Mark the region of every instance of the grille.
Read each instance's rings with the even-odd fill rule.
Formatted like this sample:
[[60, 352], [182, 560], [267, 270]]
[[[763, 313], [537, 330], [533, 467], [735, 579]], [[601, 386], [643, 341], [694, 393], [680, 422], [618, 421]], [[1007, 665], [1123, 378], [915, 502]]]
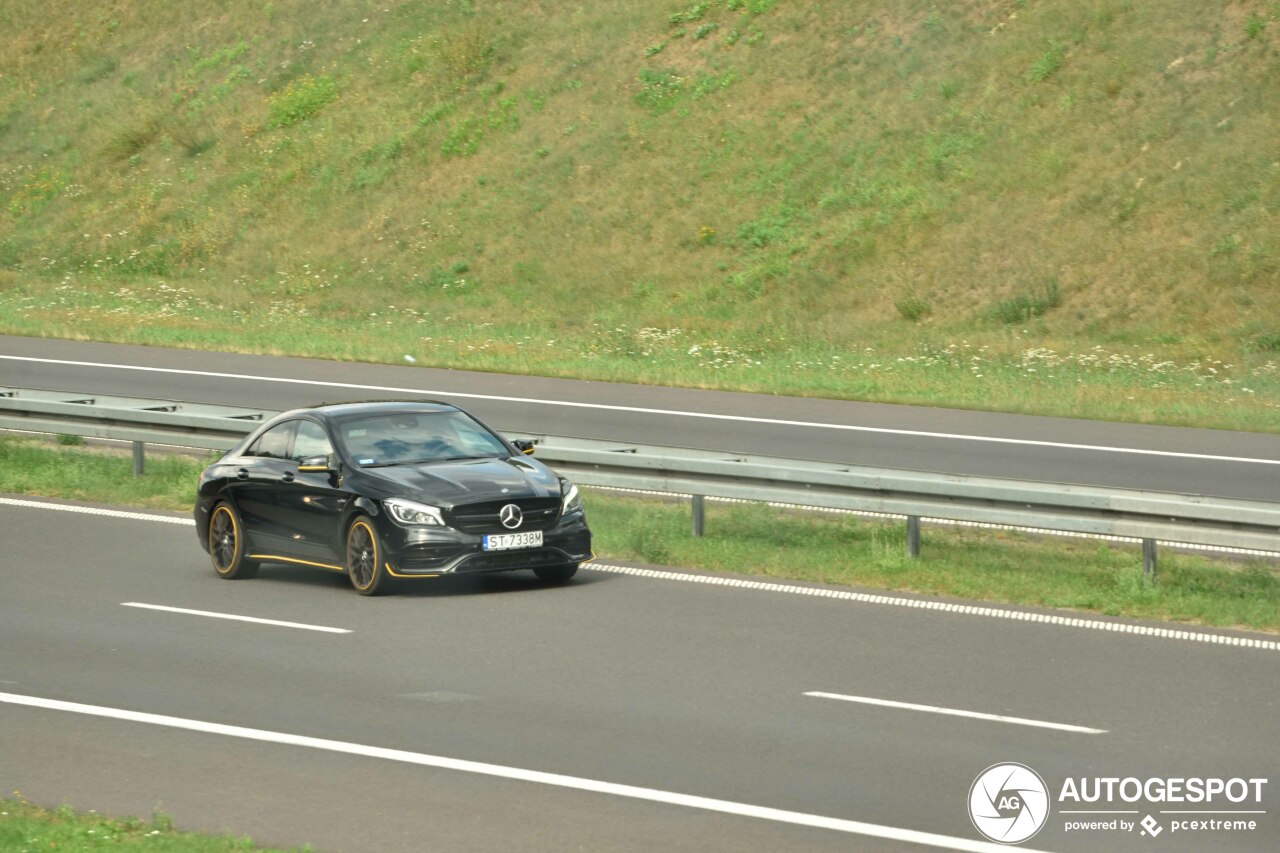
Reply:
[[478, 554], [465, 560], [454, 570], [458, 573], [492, 571], [529, 568], [540, 566], [565, 563], [565, 554], [557, 549], [545, 548], [533, 550], [489, 553]]
[[400, 567], [406, 570], [420, 570], [438, 568], [456, 557], [462, 549], [455, 543], [442, 543], [440, 544], [417, 545], [406, 549], [402, 555], [399, 563]]
[[499, 513], [504, 506], [512, 503], [520, 507], [524, 520], [517, 531], [544, 530], [553, 527], [558, 519], [562, 500], [557, 498], [530, 498], [490, 501], [454, 507], [448, 514], [449, 524], [459, 530], [470, 533], [487, 533], [502, 532], [506, 530], [499, 519]]

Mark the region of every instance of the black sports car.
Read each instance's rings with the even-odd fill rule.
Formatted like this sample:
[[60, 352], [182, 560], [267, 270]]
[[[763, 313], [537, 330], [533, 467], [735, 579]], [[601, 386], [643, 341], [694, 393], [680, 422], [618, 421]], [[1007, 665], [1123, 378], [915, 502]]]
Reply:
[[533, 459], [530, 442], [510, 442], [455, 405], [431, 402], [377, 402], [327, 405], [287, 412], [271, 419], [202, 473], [194, 512], [199, 538], [219, 575], [228, 578], [252, 578], [263, 561], [299, 564], [346, 573], [359, 594], [374, 595], [387, 591], [396, 579], [434, 577], [442, 574], [530, 569], [543, 581], [564, 582], [574, 575], [580, 562], [591, 559], [591, 536], [576, 486]]

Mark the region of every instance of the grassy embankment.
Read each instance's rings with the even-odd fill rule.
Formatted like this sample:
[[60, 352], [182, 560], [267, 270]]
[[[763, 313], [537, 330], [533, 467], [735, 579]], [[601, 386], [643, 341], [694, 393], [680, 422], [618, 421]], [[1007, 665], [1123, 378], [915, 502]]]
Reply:
[[[591, 489], [586, 503], [600, 557], [787, 579], [925, 593], [971, 599], [1084, 610], [1107, 614], [1280, 631], [1280, 576], [1263, 561], [1239, 565], [1164, 550], [1161, 559], [1159, 584], [1144, 582], [1138, 546], [1109, 545], [1093, 540], [1033, 536], [995, 530], [926, 527], [922, 559], [906, 558], [903, 524], [864, 520], [854, 516], [781, 510], [759, 505], [709, 504], [705, 537], [690, 537], [688, 504], [641, 500]], [[203, 463], [186, 457], [149, 458], [146, 477], [133, 479], [128, 454], [53, 447], [30, 439], [0, 438], [0, 492], [55, 496], [96, 502], [127, 503], [159, 509], [189, 510], [193, 483]], [[201, 558], [192, 539], [192, 559]]]
[[0, 74], [0, 332], [422, 364], [1280, 432], [1280, 176], [1280, 2], [1001, 0], [955, 4], [710, 0], [649, 4], [616, 0], [560, 9], [510, 2], [359, 6], [278, 0], [263, 5], [28, 3], [0, 0], [7, 33]]
[[[150, 821], [133, 818], [114, 819], [92, 813], [78, 813], [66, 806], [50, 810], [29, 803], [16, 791], [13, 799], [0, 799], [0, 849], [9, 853], [44, 853], [51, 850], [60, 853], [85, 853], [108, 850], [124, 853], [229, 853], [233, 851], [255, 851], [270, 853], [269, 849], [256, 846], [250, 839], [227, 836], [212, 836], [175, 830], [168, 816], [157, 812]], [[311, 847], [296, 848], [297, 853], [306, 853]]]

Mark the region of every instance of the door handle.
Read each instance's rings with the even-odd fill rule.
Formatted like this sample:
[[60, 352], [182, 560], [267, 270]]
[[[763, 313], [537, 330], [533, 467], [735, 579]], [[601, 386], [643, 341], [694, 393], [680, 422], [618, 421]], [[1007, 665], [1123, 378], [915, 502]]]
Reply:
[[244, 468], [239, 468], [236, 473], [236, 478], [240, 480], [247, 480], [249, 477], [249, 471]]
[[287, 471], [282, 474], [281, 480], [286, 483], [291, 483], [294, 481], [295, 477], [294, 473], [290, 471]]

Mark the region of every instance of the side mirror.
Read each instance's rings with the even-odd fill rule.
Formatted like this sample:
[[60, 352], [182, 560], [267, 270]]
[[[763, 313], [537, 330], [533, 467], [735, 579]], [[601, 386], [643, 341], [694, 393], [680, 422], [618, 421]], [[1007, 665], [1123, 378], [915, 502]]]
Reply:
[[534, 441], [527, 439], [517, 439], [512, 441], [512, 443], [523, 455], [534, 455], [535, 449]]
[[306, 473], [333, 473], [337, 471], [337, 462], [336, 458], [333, 454], [308, 457], [301, 460], [298, 467], [299, 472]]

